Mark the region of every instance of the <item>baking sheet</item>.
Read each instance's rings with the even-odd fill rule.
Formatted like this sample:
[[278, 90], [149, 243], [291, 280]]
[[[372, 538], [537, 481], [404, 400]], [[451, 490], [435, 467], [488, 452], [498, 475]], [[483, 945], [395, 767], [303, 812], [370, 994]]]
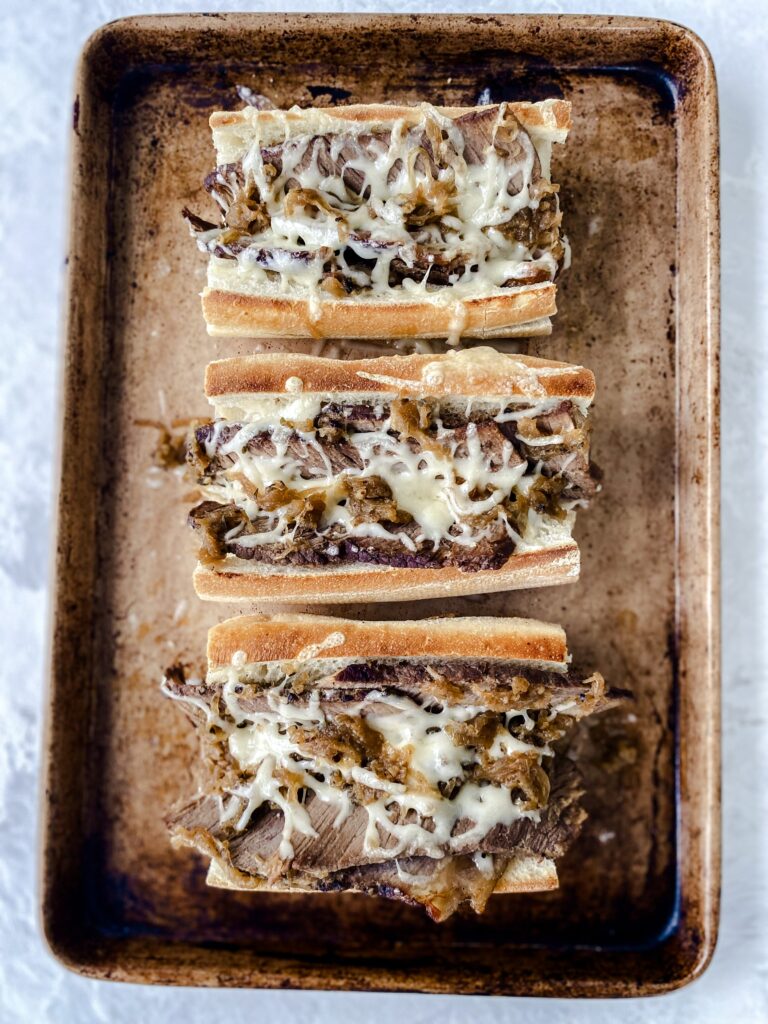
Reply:
[[[106, 27], [85, 49], [74, 113], [74, 196], [63, 430], [63, 454], [43, 861], [44, 920], [49, 942], [60, 959], [84, 973], [141, 981], [544, 994], [623, 994], [658, 990], [688, 981], [709, 959], [716, 935], [718, 872], [718, 777], [716, 490], [717, 209], [715, 100], [711, 66], [694, 36], [665, 23], [603, 18], [240, 16], [136, 18]], [[385, 101], [454, 104], [563, 95], [573, 102], [574, 131], [553, 162], [575, 260], [561, 283], [553, 336], [518, 346], [534, 354], [588, 365], [598, 376], [592, 452], [606, 476], [602, 495], [577, 523], [583, 574], [578, 584], [535, 591], [398, 604], [333, 606], [331, 614], [387, 619], [445, 614], [523, 614], [563, 623], [576, 662], [635, 692], [634, 707], [589, 721], [579, 732], [576, 750], [588, 784], [586, 829], [559, 867], [562, 887], [554, 893], [494, 898], [482, 918], [462, 914], [437, 927], [413, 908], [359, 896], [238, 894], [207, 889], [201, 860], [170, 848], [162, 819], [171, 802], [194, 792], [199, 780], [194, 734], [178, 708], [158, 695], [163, 668], [176, 659], [201, 660], [208, 625], [242, 608], [198, 602], [190, 585], [196, 543], [184, 526], [190, 490], [177, 475], [151, 467], [157, 432], [137, 422], [207, 415], [201, 376], [208, 360], [255, 350], [256, 342], [208, 338], [198, 304], [207, 262], [189, 239], [179, 208], [205, 209], [201, 183], [213, 160], [206, 116], [213, 109], [238, 107], [237, 82], [267, 94], [277, 105]], [[354, 345], [279, 342], [257, 346], [359, 356]]]

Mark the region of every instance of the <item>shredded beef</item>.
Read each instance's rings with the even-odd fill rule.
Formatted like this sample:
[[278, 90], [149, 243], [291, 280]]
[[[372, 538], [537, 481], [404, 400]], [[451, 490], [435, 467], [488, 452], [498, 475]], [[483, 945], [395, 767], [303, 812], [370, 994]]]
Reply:
[[[440, 243], [445, 239], [443, 217], [456, 215], [458, 197], [453, 177], [440, 172], [461, 158], [470, 166], [485, 163], [490, 149], [514, 167], [533, 160], [531, 194], [538, 202], [535, 208], [524, 208], [498, 227], [510, 240], [525, 244], [536, 257], [550, 251], [560, 263], [564, 252], [559, 236], [560, 217], [556, 189], [542, 178], [539, 158], [530, 138], [509, 109], [502, 124], [498, 124], [498, 106], [472, 111], [454, 120], [462, 142], [430, 122], [408, 129], [410, 158], [421, 179], [412, 195], [398, 197], [409, 239], [405, 244], [373, 237], [370, 232], [348, 232], [345, 204], [368, 199], [370, 191], [362, 165], [375, 162], [391, 144], [391, 131], [330, 134], [290, 140], [261, 149], [265, 175], [272, 182], [282, 176], [288, 154], [299, 157], [294, 169], [282, 186], [287, 214], [297, 207], [318, 211], [338, 222], [342, 249], [284, 249], [260, 246], [256, 240], [270, 229], [270, 215], [255, 183], [246, 177], [241, 164], [220, 165], [205, 178], [205, 188], [220, 207], [220, 226], [184, 210], [183, 214], [200, 247], [222, 259], [235, 259], [243, 255], [268, 271], [280, 273], [288, 262], [317, 262], [320, 282], [324, 292], [339, 299], [371, 286], [370, 276], [379, 254], [385, 250], [395, 254], [389, 265], [389, 285], [394, 288], [408, 280], [427, 280], [434, 286], [450, 286], [475, 267], [472, 253], [445, 254]], [[343, 185], [341, 206], [316, 190], [302, 187], [301, 175], [312, 166], [326, 179], [335, 179]], [[555, 276], [551, 262], [526, 264], [502, 284], [510, 286], [549, 281]], [[519, 169], [510, 179], [506, 190], [514, 196], [523, 188], [523, 172]], [[401, 158], [388, 171], [391, 184], [402, 172]]]
[[[253, 547], [240, 544], [237, 538], [221, 543], [219, 559], [227, 553], [265, 565], [315, 566], [362, 563], [384, 565], [402, 568], [435, 568], [454, 567], [467, 572], [500, 568], [513, 553], [514, 544], [501, 523], [497, 523], [488, 536], [469, 546], [450, 541], [442, 541], [435, 551], [432, 541], [412, 539], [420, 531], [416, 524], [383, 521], [380, 525], [393, 535], [391, 540], [379, 537], [348, 537], [334, 527], [324, 534], [306, 534], [284, 543], [272, 543]], [[222, 518], [219, 509], [236, 506], [216, 506], [216, 511], [208, 509], [212, 503], [202, 503], [206, 508], [198, 506], [191, 524], [197, 528], [204, 526], [207, 514], [212, 511], [216, 523]], [[396, 538], [400, 532], [410, 537], [415, 550], [411, 550]], [[208, 531], [208, 535], [221, 536], [222, 531]]]
[[[468, 854], [476, 851], [499, 854], [522, 850], [548, 857], [559, 857], [578, 832], [585, 815], [577, 803], [582, 791], [579, 773], [572, 762], [562, 759], [551, 783], [550, 801], [537, 820], [519, 817], [509, 825], [497, 825], [482, 839], [456, 843], [455, 854]], [[392, 837], [383, 837], [381, 853], [365, 854], [363, 843], [368, 817], [365, 807], [356, 804], [341, 823], [337, 823], [338, 810], [310, 793], [304, 806], [316, 835], [293, 834], [292, 869], [318, 875], [352, 868], [362, 864], [388, 861], [386, 849], [394, 846]], [[231, 824], [223, 825], [211, 821], [211, 805], [205, 800], [187, 807], [169, 822], [172, 829], [203, 829], [216, 838], [226, 839], [232, 864], [240, 870], [253, 875], [263, 874], [266, 866], [275, 861], [282, 830], [282, 812], [265, 806], [254, 814], [246, 830], [240, 833], [234, 832]], [[456, 839], [473, 827], [471, 821], [463, 820], [456, 825], [453, 835]], [[413, 850], [412, 854], [418, 856], [421, 851]]]
[[[530, 510], [560, 519], [565, 517], [564, 501], [587, 501], [595, 495], [599, 473], [588, 461], [586, 438], [578, 442], [581, 416], [567, 399], [540, 416], [498, 423], [480, 410], [463, 413], [446, 410], [439, 413], [445, 435], [438, 441], [436, 416], [428, 404], [405, 399], [377, 404], [328, 402], [311, 424], [315, 432], [312, 442], [287, 427], [277, 439], [269, 429], [247, 439], [241, 450], [247, 454], [271, 458], [283, 449], [299, 464], [302, 479], [311, 480], [365, 469], [361, 454], [348, 438], [349, 434], [379, 430], [389, 421], [388, 432], [414, 451], [434, 451], [440, 455], [454, 447], [457, 460], [468, 456], [471, 444], [478, 444], [491, 471], [499, 471], [503, 465], [541, 465], [542, 475], [526, 494], [512, 493], [502, 506], [516, 534], [524, 534]], [[343, 476], [347, 508], [354, 524], [379, 524], [386, 535], [350, 538], [339, 525], [317, 534], [320, 519], [303, 507], [288, 508], [290, 502], [299, 502], [300, 494], [273, 488], [269, 495], [261, 494], [237, 468], [237, 454], [221, 450], [235, 438], [242, 424], [200, 424], [191, 436], [187, 458], [201, 483], [211, 484], [222, 471], [238, 481], [266, 513], [281, 509], [291, 513], [292, 534], [282, 542], [254, 546], [242, 543], [242, 537], [265, 530], [265, 525], [243, 523], [243, 513], [207, 501], [194, 510], [189, 521], [205, 535], [203, 559], [223, 558], [227, 553], [262, 564], [312, 566], [362, 563], [407, 568], [455, 567], [465, 571], [500, 568], [513, 553], [515, 544], [493, 509], [471, 519], [475, 527], [485, 527], [487, 535], [469, 547], [449, 538], [437, 544], [419, 538], [420, 531], [409, 513], [397, 506], [390, 488], [381, 477]], [[240, 522], [244, 525], [235, 537], [224, 539]], [[574, 435], [567, 448], [556, 437]], [[549, 438], [556, 438], [552, 445], [527, 443]], [[486, 493], [472, 493], [473, 499], [482, 499]], [[312, 511], [323, 508], [316, 502]]]

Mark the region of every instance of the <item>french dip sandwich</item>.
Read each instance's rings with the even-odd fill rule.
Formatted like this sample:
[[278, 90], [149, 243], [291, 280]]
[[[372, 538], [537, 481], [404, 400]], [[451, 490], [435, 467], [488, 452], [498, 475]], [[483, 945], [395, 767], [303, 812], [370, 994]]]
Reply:
[[206, 393], [214, 408], [214, 419], [198, 425], [190, 438], [188, 456], [204, 499], [189, 514], [201, 544], [194, 585], [202, 598], [225, 600], [261, 598], [297, 602], [381, 601], [488, 592], [568, 582], [579, 575], [579, 550], [571, 535], [576, 508], [587, 504], [598, 488], [589, 463], [588, 410], [594, 394], [594, 375], [582, 367], [480, 348], [437, 355], [413, 355], [349, 361], [280, 353], [217, 361], [206, 368]]
[[210, 119], [218, 164], [204, 184], [219, 208], [216, 221], [206, 220], [185, 209], [184, 214], [199, 247], [210, 255], [207, 286], [201, 296], [209, 333], [216, 335], [359, 338], [487, 338], [549, 334], [555, 309], [555, 275], [568, 260], [567, 241], [561, 236], [558, 186], [549, 181], [552, 143], [564, 143], [570, 128], [570, 103], [558, 99], [535, 103], [507, 103], [469, 108], [405, 107], [381, 105], [313, 109], [261, 110], [249, 107], [237, 112], [215, 112]]
[[524, 619], [467, 618], [396, 622], [363, 622], [299, 615], [233, 618], [210, 629], [208, 640], [208, 670], [205, 679], [189, 678], [179, 665], [168, 671], [163, 691], [179, 703], [198, 727], [206, 773], [200, 795], [168, 818], [173, 843], [192, 847], [210, 859], [208, 884], [236, 889], [271, 891], [352, 891], [384, 896], [423, 906], [434, 920], [443, 920], [465, 902], [480, 913], [491, 895], [557, 888], [556, 862], [578, 833], [585, 815], [579, 804], [582, 786], [576, 766], [553, 747], [580, 718], [614, 706], [625, 694], [607, 689], [599, 673], [586, 676], [570, 670], [565, 635], [561, 627]]

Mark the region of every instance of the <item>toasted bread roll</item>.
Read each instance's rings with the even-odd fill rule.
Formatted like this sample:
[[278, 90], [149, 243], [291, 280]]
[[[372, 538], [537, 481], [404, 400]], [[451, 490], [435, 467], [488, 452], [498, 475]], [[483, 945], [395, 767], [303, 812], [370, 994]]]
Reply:
[[571, 760], [555, 756], [553, 745], [579, 718], [614, 706], [624, 694], [607, 690], [600, 674], [585, 676], [571, 670], [563, 629], [533, 620], [476, 618], [398, 622], [356, 622], [324, 617], [286, 615], [270, 617], [247, 616], [223, 622], [209, 631], [206, 679], [190, 679], [179, 665], [168, 671], [162, 688], [198, 725], [209, 776], [200, 796], [172, 813], [168, 822], [174, 844], [191, 847], [210, 859], [209, 885], [253, 891], [322, 892], [348, 891], [386, 896], [423, 906], [436, 921], [444, 919], [465, 902], [481, 913], [490, 895], [556, 888], [556, 860], [577, 836], [583, 820], [580, 778]]
[[193, 234], [210, 259], [202, 307], [211, 335], [361, 338], [491, 338], [548, 334], [555, 311], [555, 274], [568, 260], [567, 242], [561, 237], [558, 187], [549, 181], [551, 145], [564, 142], [570, 127], [570, 103], [557, 99], [538, 103], [506, 103], [473, 108], [404, 107], [380, 105], [281, 111], [248, 109], [233, 113], [217, 112], [210, 117], [218, 164], [205, 183], [218, 208], [215, 221], [184, 211]]
[[372, 360], [343, 361], [288, 354], [261, 355], [209, 364], [205, 388], [216, 418], [195, 428], [188, 451], [204, 499], [189, 514], [202, 544], [194, 583], [200, 596], [214, 600], [260, 599], [293, 602], [335, 602], [448, 596], [563, 583], [579, 576], [579, 551], [571, 536], [576, 507], [586, 505], [597, 489], [589, 464], [588, 410], [594, 394], [594, 377], [584, 368], [522, 356], [507, 356], [483, 348], [438, 356], [395, 356]]

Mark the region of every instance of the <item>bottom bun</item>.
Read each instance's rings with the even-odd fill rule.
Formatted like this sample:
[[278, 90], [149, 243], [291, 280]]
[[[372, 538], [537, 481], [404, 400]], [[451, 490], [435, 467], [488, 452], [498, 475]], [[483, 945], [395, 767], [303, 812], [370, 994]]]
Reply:
[[354, 298], [332, 299], [326, 296], [315, 307], [308, 298], [288, 297], [272, 288], [257, 295], [225, 290], [234, 268], [215, 267], [212, 263], [213, 276], [221, 287], [206, 287], [201, 294], [203, 313], [211, 336], [222, 336], [363, 339], [387, 341], [410, 338], [449, 339], [460, 325], [458, 332], [464, 338], [533, 337], [551, 333], [551, 316], [556, 313], [556, 285], [550, 282], [505, 289], [494, 289], [492, 294], [444, 302], [435, 298], [382, 300]]
[[361, 564], [338, 568], [319, 567], [276, 571], [273, 566], [255, 565], [230, 556], [218, 565], [199, 564], [194, 574], [194, 584], [197, 595], [206, 600], [223, 601], [270, 599], [290, 603], [326, 604], [370, 600], [381, 602], [400, 600], [459, 596], [555, 585], [578, 580], [580, 566], [579, 550], [574, 540], [557, 547], [513, 556], [499, 569], [468, 572], [452, 567], [436, 569], [417, 569]]
[[[511, 853], [507, 867], [497, 882], [492, 895], [504, 895], [527, 892], [550, 891], [558, 888], [559, 881], [555, 862], [547, 857], [523, 851]], [[249, 877], [247, 882], [241, 881], [216, 860], [211, 860], [205, 882], [211, 887], [240, 891], [274, 892], [299, 894], [318, 893], [307, 883], [280, 880], [270, 883], [265, 879], [254, 876]], [[347, 892], [360, 891], [350, 887]]]
[[492, 895], [496, 895], [553, 890], [559, 888], [559, 880], [555, 862], [549, 858], [538, 855], [521, 852], [511, 858], [504, 873], [498, 881]]

